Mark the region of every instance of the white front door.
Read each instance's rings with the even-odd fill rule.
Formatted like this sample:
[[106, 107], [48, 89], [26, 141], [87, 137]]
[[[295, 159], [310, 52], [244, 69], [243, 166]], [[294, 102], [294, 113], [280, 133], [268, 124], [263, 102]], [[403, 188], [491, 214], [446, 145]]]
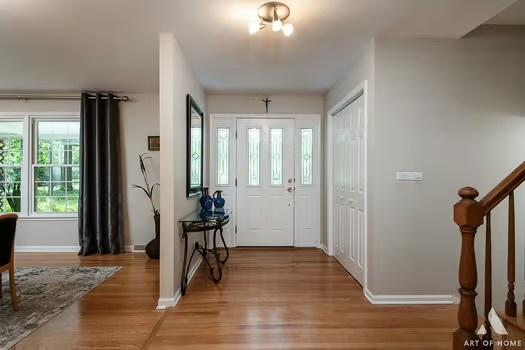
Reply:
[[335, 252], [335, 256], [342, 265], [363, 285], [364, 279], [365, 239], [365, 135], [365, 126], [364, 99], [362, 95], [333, 117], [333, 145], [334, 207], [333, 220]]
[[293, 119], [237, 119], [237, 195], [237, 246], [294, 246], [294, 238], [294, 123]]

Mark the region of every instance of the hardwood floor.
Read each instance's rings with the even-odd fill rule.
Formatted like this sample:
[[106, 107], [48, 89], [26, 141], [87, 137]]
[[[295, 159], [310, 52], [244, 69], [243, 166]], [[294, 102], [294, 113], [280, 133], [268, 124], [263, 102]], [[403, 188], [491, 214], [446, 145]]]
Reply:
[[164, 313], [155, 310], [158, 297], [159, 274], [159, 262], [150, 260], [143, 254], [125, 254], [117, 256], [105, 256], [79, 257], [75, 254], [66, 253], [54, 254], [30, 253], [20, 253], [15, 256], [16, 266], [59, 265], [103, 266], [123, 266], [122, 270], [19, 343], [14, 349], [140, 349], [147, 341]]
[[362, 294], [361, 288], [334, 259], [315, 249], [234, 249], [225, 268], [223, 281], [216, 286], [208, 278], [203, 264], [189, 287], [187, 294], [176, 307], [165, 311], [154, 311], [158, 295], [158, 263], [149, 260], [141, 254], [82, 258], [69, 254], [17, 254], [17, 265], [121, 265], [124, 269], [17, 345], [15, 349], [203, 349], [451, 349], [451, 334], [456, 327], [456, 306], [375, 306], [368, 303]]

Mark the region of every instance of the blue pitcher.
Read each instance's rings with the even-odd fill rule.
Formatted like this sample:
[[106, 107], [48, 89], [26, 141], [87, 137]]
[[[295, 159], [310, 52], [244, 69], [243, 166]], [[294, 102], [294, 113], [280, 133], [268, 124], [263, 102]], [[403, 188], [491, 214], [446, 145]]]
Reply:
[[215, 208], [220, 209], [224, 208], [225, 202], [224, 198], [222, 197], [222, 193], [223, 191], [218, 190], [214, 193], [213, 198], [213, 200]]
[[202, 195], [199, 201], [200, 204], [202, 209], [205, 211], [211, 211], [214, 203], [213, 198], [208, 194], [209, 189], [205, 187], [205, 188], [202, 189]]

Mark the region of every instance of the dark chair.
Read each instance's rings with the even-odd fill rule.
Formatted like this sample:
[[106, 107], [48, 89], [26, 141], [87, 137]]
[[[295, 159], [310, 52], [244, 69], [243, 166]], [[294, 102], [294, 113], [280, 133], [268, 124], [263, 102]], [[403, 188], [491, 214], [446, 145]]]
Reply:
[[17, 312], [18, 306], [16, 296], [14, 261], [14, 250], [16, 226], [18, 216], [14, 214], [7, 214], [5, 215], [0, 215], [0, 297], [2, 297], [2, 273], [5, 271], [9, 271], [10, 288], [13, 310]]

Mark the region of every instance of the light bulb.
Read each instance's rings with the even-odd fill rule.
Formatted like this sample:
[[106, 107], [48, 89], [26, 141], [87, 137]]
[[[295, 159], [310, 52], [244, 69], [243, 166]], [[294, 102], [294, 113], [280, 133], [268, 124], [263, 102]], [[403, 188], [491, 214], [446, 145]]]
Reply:
[[256, 33], [260, 30], [260, 24], [256, 21], [252, 21], [248, 23], [249, 34], [251, 34], [252, 35]]
[[272, 30], [276, 32], [282, 30], [283, 26], [283, 22], [279, 19], [272, 21]]
[[287, 24], [284, 24], [282, 30], [284, 35], [286, 36], [290, 36], [292, 35], [294, 31], [294, 27], [293, 24], [289, 23], [285, 23]]

